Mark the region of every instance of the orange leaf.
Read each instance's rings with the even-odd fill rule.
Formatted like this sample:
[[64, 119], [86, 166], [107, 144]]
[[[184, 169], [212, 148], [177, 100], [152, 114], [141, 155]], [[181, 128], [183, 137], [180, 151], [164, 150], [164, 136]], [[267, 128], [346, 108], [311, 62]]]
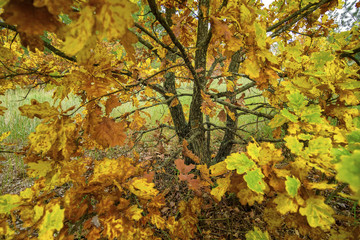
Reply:
[[104, 117], [103, 116], [103, 120], [95, 127], [94, 132], [94, 137], [97, 143], [104, 147], [113, 147], [118, 145], [119, 146], [124, 144], [126, 138], [126, 134], [124, 132], [125, 124], [122, 122], [116, 122], [112, 119]]
[[120, 102], [118, 97], [114, 95], [111, 95], [107, 100], [105, 106], [105, 112], [107, 116], [111, 113], [113, 109], [121, 105], [121, 102]]
[[133, 114], [132, 118], [134, 119], [131, 122], [129, 127], [132, 129], [136, 130], [140, 130], [146, 122], [146, 120], [140, 116], [140, 112], [138, 110]]
[[176, 98], [172, 100], [170, 106], [170, 107], [174, 107], [178, 105], [179, 104], [179, 100]]
[[236, 121], [235, 113], [230, 110], [226, 105], [225, 107], [226, 111], [228, 116], [234, 121]]
[[187, 148], [188, 144], [188, 143], [184, 138], [183, 143], [183, 150], [182, 152], [184, 156], [189, 158], [195, 162], [195, 163], [199, 163], [200, 165], [200, 160], [198, 156], [195, 155], [192, 151]]
[[195, 165], [194, 164], [186, 165], [183, 159], [177, 159], [176, 161], [175, 159], [175, 164], [177, 169], [178, 169], [181, 174], [188, 174], [191, 170], [195, 168]]
[[219, 120], [223, 122], [227, 121], [226, 120], [226, 114], [224, 110], [221, 110], [218, 115]]
[[[13, 25], [17, 25], [17, 30], [22, 33], [26, 33], [26, 36], [34, 37], [42, 34], [46, 31], [54, 32], [60, 27], [60, 23], [57, 19], [58, 15], [52, 15], [46, 7], [33, 7], [33, 1], [15, 0], [7, 2], [9, 3], [4, 6], [4, 12], [1, 17], [9, 24]], [[41, 40], [36, 43], [41, 43]], [[30, 48], [33, 49], [33, 47]]]

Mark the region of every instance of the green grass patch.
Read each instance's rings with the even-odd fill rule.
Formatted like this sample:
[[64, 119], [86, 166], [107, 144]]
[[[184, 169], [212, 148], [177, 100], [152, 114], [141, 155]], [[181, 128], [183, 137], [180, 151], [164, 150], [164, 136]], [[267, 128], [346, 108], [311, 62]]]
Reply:
[[[46, 91], [42, 89], [31, 89], [30, 91], [27, 89], [15, 89], [13, 90], [8, 90], [4, 96], [0, 96], [1, 105], [7, 108], [4, 115], [0, 117], [0, 133], [3, 133], [9, 131], [11, 132], [9, 136], [5, 141], [8, 142], [18, 143], [22, 143], [26, 142], [27, 138], [30, 133], [35, 131], [36, 126], [42, 121], [38, 118], [30, 119], [25, 116], [21, 116], [21, 112], [19, 111], [19, 107], [30, 103], [32, 99], [36, 99], [39, 102], [43, 102], [48, 101], [53, 106], [53, 101], [52, 97], [53, 93], [52, 91]], [[68, 100], [64, 100], [62, 104], [63, 110], [74, 105], [78, 105], [80, 101], [76, 97], [72, 97]]]

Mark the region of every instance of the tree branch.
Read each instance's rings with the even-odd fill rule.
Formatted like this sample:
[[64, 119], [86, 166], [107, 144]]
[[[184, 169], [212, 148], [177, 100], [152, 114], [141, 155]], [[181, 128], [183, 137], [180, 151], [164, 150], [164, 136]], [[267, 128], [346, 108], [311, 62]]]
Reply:
[[[54, 53], [54, 54], [71, 61], [74, 62], [76, 62], [77, 61], [75, 57], [74, 56], [72, 57], [66, 55], [65, 53], [43, 40], [43, 42], [44, 46]], [[10, 25], [4, 22], [0, 22], [0, 27], [3, 27], [14, 31], [18, 33], [16, 26]]]
[[284, 25], [277, 30], [271, 34], [271, 37], [275, 37], [279, 35], [283, 32], [287, 30], [298, 21], [306, 16], [310, 14], [319, 8], [324, 4], [325, 4], [330, 2], [334, 0], [321, 0], [320, 2], [316, 3], [311, 3], [296, 12], [290, 16], [272, 26], [268, 28], [267, 29], [268, 32], [273, 30], [280, 26], [291, 19], [294, 19], [289, 23]]
[[318, 3], [309, 3], [308, 5], [303, 8], [300, 9], [284, 19], [271, 26], [266, 29], [267, 32], [269, 32], [276, 29], [278, 27], [288, 21], [296, 17], [304, 11], [308, 10], [311, 7], [317, 4]]
[[148, 0], [148, 3], [150, 7], [151, 11], [155, 17], [164, 28], [167, 33], [168, 33], [170, 38], [175, 45], [180, 51], [181, 56], [184, 60], [186, 65], [192, 74], [194, 78], [195, 84], [200, 88], [202, 87], [201, 86], [198, 75], [195, 70], [195, 69], [191, 63], [190, 59], [189, 59], [183, 46], [179, 41], [171, 29], [168, 25], [166, 21], [161, 15], [157, 8], [157, 6], [155, 2], [155, 0]]
[[271, 120], [273, 117], [272, 115], [264, 113], [254, 111], [250, 109], [236, 105], [230, 103], [220, 99], [214, 99], [214, 101], [226, 106], [239, 110], [240, 110], [247, 113], [261, 117], [263, 117]]
[[254, 82], [252, 82], [245, 85], [238, 89], [237, 89], [233, 92], [223, 92], [217, 93], [215, 94], [206, 92], [206, 94], [210, 95], [212, 99], [213, 98], [219, 98], [227, 96], [231, 96], [236, 95], [249, 89], [250, 88], [255, 86], [257, 84]]
[[344, 52], [340, 54], [340, 58], [344, 58], [347, 57], [351, 59], [357, 63], [357, 65], [359, 65], [360, 67], [360, 61], [353, 56], [355, 54], [360, 52], [360, 47], [358, 48], [357, 48], [353, 50], [351, 51], [353, 52]]
[[157, 43], [164, 48], [171, 52], [176, 54], [181, 57], [180, 53], [179, 53], [159, 40], [158, 38], [151, 33], [145, 28], [144, 27], [137, 23], [135, 23], [135, 27], [139, 28], [139, 29], [151, 38]]

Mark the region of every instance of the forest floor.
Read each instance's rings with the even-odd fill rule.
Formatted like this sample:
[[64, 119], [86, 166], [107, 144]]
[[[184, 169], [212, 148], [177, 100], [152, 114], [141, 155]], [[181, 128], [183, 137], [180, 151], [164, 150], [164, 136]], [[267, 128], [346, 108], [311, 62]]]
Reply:
[[[313, 228], [301, 226], [294, 226], [290, 220], [292, 216], [290, 214], [283, 216], [279, 214], [271, 204], [268, 198], [261, 204], [256, 203], [252, 206], [242, 206], [234, 193], [226, 194], [220, 202], [215, 202], [208, 192], [201, 195], [204, 202], [204, 206], [201, 212], [198, 216], [197, 231], [196, 239], [245, 239], [245, 234], [257, 227], [264, 231], [268, 231], [273, 239], [316, 239], [323, 240], [327, 239], [336, 240], [330, 236], [335, 231], [344, 230], [352, 234], [353, 238], [342, 238], [345, 239], [360, 239], [355, 237], [360, 235], [360, 207], [350, 200], [339, 196], [334, 197], [329, 205], [335, 210], [335, 216], [336, 222], [330, 232], [325, 232], [318, 228]], [[154, 179], [156, 187], [160, 192], [167, 192], [166, 197], [166, 205], [160, 210], [164, 217], [175, 216], [178, 211], [178, 206], [180, 201], [190, 199], [195, 195], [193, 191], [189, 189], [186, 183], [179, 180], [178, 171], [174, 163], [174, 148], [168, 147], [164, 150], [160, 151], [155, 148], [150, 148], [140, 143], [137, 150], [140, 152], [140, 158], [150, 162], [154, 169], [161, 167], [163, 170], [157, 172]], [[19, 166], [22, 156], [11, 153], [1, 153], [3, 168], [0, 175], [1, 189], [1, 194], [17, 194], [26, 188], [31, 186], [33, 181], [26, 176], [26, 166]], [[105, 157], [113, 158], [120, 155], [121, 149], [114, 149], [111, 151], [93, 151], [88, 154], [99, 160]], [[159, 230], [156, 234], [163, 239], [169, 239], [165, 232]], [[274, 215], [280, 220], [269, 225], [267, 219], [271, 218], [274, 219]], [[7, 149], [16, 152], [16, 146], [9, 145]], [[331, 193], [325, 192], [319, 194], [326, 196]], [[350, 190], [346, 188], [342, 191], [346, 193]], [[304, 222], [306, 226], [306, 218], [304, 217]]]

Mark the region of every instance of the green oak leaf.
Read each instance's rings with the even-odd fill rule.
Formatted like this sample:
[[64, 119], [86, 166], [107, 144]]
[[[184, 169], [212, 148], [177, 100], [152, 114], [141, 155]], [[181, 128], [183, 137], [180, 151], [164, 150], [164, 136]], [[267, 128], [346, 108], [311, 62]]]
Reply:
[[225, 159], [225, 161], [227, 164], [227, 169], [232, 170], [236, 169], [236, 170], [238, 174], [242, 174], [253, 168], [255, 165], [256, 164], [243, 153], [239, 154], [240, 153], [233, 153]]
[[305, 96], [303, 95], [299, 92], [294, 92], [296, 93], [287, 94], [287, 97], [289, 101], [289, 107], [293, 109], [294, 109], [295, 113], [296, 112], [305, 107], [308, 102], [309, 101], [305, 100]]
[[311, 58], [315, 65], [315, 69], [319, 69], [323, 68], [325, 64], [329, 61], [331, 61], [335, 59], [335, 56], [330, 52], [332, 51], [319, 51], [321, 52], [316, 52], [311, 55]]
[[248, 171], [244, 177], [244, 180], [247, 182], [247, 186], [253, 191], [254, 191], [258, 193], [263, 193], [263, 191], [265, 188], [265, 183], [263, 180], [264, 176], [259, 168], [254, 169], [256, 170]]
[[322, 111], [320, 106], [316, 105], [311, 105], [305, 108], [304, 108], [301, 114], [301, 119], [306, 122], [311, 123], [315, 123], [315, 124], [324, 122], [323, 121], [323, 119], [321, 117], [321, 111]]
[[275, 115], [273, 119], [270, 121], [268, 125], [272, 128], [275, 128], [281, 126], [285, 123], [289, 121], [288, 118], [287, 118], [280, 114], [276, 114], [278, 115]]
[[332, 142], [330, 138], [319, 137], [309, 141], [308, 147], [307, 149], [308, 153], [314, 155], [319, 154], [323, 154], [330, 153], [331, 151], [332, 146]]
[[9, 194], [4, 195], [0, 196], [0, 213], [10, 213], [11, 210], [16, 207], [20, 205], [21, 198], [17, 195]]
[[297, 194], [298, 190], [300, 186], [300, 181], [295, 177], [291, 177], [287, 176], [286, 179], [285, 184], [286, 190], [291, 197], [295, 197]]
[[319, 227], [323, 229], [324, 230], [329, 230], [332, 224], [336, 223], [335, 222], [334, 218], [330, 215], [334, 214], [334, 212], [332, 208], [324, 203], [324, 199], [311, 197], [312, 198], [307, 199], [306, 202], [306, 207], [302, 208], [299, 209], [299, 213], [304, 216], [306, 216], [308, 222], [311, 227], [316, 228], [314, 227]]
[[339, 159], [344, 155], [351, 155], [351, 152], [349, 151], [345, 148], [341, 146], [338, 148], [332, 148], [331, 150], [331, 154], [333, 157], [333, 161], [332, 159], [331, 163], [338, 163], [342, 160]]
[[350, 151], [359, 150], [360, 148], [360, 129], [353, 131], [349, 134], [346, 136], [348, 143], [348, 148]]
[[351, 189], [355, 191], [356, 192], [360, 192], [360, 150], [356, 150], [350, 155], [345, 155], [341, 157], [341, 161], [336, 167], [338, 173], [336, 177], [339, 181], [349, 183]]
[[287, 136], [283, 139], [287, 142], [286, 143], [285, 145], [290, 149], [292, 153], [299, 155], [301, 155], [301, 154], [303, 150], [304, 144], [299, 141], [295, 136]]
[[295, 115], [291, 113], [286, 109], [285, 108], [281, 110], [281, 114], [292, 122], [298, 122], [298, 117]]
[[40, 225], [39, 232], [39, 238], [40, 240], [53, 239], [53, 234], [54, 230], [60, 231], [62, 229], [63, 225], [64, 213], [65, 209], [60, 209], [60, 205], [59, 204], [55, 204], [51, 209], [46, 211], [42, 224]]

